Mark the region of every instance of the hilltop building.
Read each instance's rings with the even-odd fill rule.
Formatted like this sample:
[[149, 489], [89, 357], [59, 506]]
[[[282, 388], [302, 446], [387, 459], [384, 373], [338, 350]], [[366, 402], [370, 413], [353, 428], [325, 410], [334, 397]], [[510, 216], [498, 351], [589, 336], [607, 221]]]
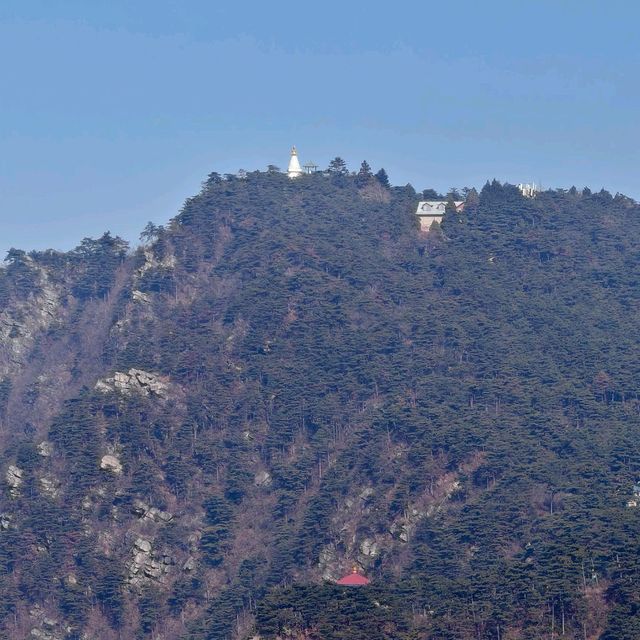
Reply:
[[308, 174], [312, 174], [318, 172], [318, 165], [311, 161], [306, 163], [303, 166], [304, 171]]
[[532, 198], [536, 196], [541, 190], [540, 185], [536, 185], [535, 183], [521, 183], [516, 186], [524, 197]]
[[351, 573], [344, 576], [337, 581], [337, 584], [343, 586], [365, 586], [370, 584], [370, 580], [358, 572], [358, 568], [354, 566]]
[[291, 179], [298, 177], [304, 173], [302, 169], [298, 158], [297, 151], [294, 145], [291, 150], [291, 154], [287, 174]]
[[[447, 200], [440, 200], [436, 201], [419, 201], [416, 213], [419, 218], [420, 224], [420, 229], [428, 232], [433, 222], [441, 222], [445, 212], [447, 204]], [[455, 201], [454, 203], [457, 211], [459, 212], [463, 210], [464, 206], [464, 201]]]
[[295, 178], [303, 174], [312, 174], [318, 172], [318, 165], [313, 162], [309, 161], [301, 168], [296, 147], [292, 146], [291, 153], [287, 173], [290, 178]]

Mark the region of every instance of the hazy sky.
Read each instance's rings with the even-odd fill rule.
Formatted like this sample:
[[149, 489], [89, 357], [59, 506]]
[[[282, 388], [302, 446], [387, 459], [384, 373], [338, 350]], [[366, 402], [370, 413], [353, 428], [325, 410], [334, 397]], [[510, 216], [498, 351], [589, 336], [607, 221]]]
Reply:
[[143, 0], [0, 0], [0, 253], [10, 247], [71, 249], [83, 238], [110, 230], [134, 242], [146, 221], [166, 222], [210, 171], [227, 172], [287, 164], [289, 147], [296, 143], [302, 160], [325, 165], [338, 154], [355, 170], [364, 158], [376, 169], [384, 165], [393, 183], [446, 190], [449, 186], [479, 186], [492, 177], [512, 182], [541, 180], [545, 186], [603, 187], [640, 198], [637, 176], [640, 153], [640, 51], [637, 34], [640, 4], [629, 0], [508, 0], [413, 2], [285, 1]]

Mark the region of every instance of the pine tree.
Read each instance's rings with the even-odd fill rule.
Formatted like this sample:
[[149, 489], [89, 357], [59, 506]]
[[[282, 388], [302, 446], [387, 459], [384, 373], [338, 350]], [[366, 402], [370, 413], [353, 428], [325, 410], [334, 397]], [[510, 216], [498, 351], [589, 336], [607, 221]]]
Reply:
[[375, 175], [375, 177], [378, 181], [383, 187], [388, 188], [390, 187], [390, 182], [387, 174], [384, 168], [381, 168]]
[[327, 170], [329, 174], [343, 176], [348, 174], [348, 171], [346, 163], [342, 158], [336, 156], [330, 163]]
[[453, 194], [449, 194], [446, 205], [445, 209], [445, 213], [450, 214], [454, 213], [453, 214], [457, 213], [457, 208], [455, 202]]
[[365, 186], [371, 182], [373, 178], [373, 174], [370, 165], [364, 159], [357, 174], [355, 179], [356, 185], [360, 188]]

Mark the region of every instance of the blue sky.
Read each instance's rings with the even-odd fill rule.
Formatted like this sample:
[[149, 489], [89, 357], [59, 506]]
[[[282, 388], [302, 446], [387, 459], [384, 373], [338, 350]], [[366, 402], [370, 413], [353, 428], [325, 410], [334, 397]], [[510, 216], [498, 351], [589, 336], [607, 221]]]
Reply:
[[302, 161], [313, 160], [322, 166], [339, 154], [355, 169], [364, 158], [376, 169], [383, 165], [394, 183], [445, 190], [451, 186], [480, 186], [491, 177], [512, 182], [540, 180], [545, 186], [606, 188], [640, 198], [637, 170], [640, 153], [640, 47], [636, 44], [640, 5], [629, 1], [554, 1], [344, 2], [219, 2], [199, 0], [111, 1], [1, 0], [0, 5], [0, 253], [11, 247], [71, 249], [83, 238], [109, 230], [135, 242], [146, 221], [164, 222], [174, 215], [185, 198], [195, 193], [206, 174], [286, 165], [291, 144], [298, 145]]

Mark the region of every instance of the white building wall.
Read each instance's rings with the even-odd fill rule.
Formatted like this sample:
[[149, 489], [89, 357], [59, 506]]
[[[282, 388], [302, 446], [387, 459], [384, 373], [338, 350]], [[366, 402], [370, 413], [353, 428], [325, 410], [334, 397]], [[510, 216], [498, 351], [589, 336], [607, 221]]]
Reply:
[[[417, 207], [416, 214], [419, 218], [421, 231], [428, 231], [433, 223], [434, 221], [439, 223], [442, 221], [447, 205], [447, 201], [443, 200], [437, 201], [420, 201]], [[454, 203], [457, 211], [461, 211], [464, 207], [464, 201], [455, 201]]]

